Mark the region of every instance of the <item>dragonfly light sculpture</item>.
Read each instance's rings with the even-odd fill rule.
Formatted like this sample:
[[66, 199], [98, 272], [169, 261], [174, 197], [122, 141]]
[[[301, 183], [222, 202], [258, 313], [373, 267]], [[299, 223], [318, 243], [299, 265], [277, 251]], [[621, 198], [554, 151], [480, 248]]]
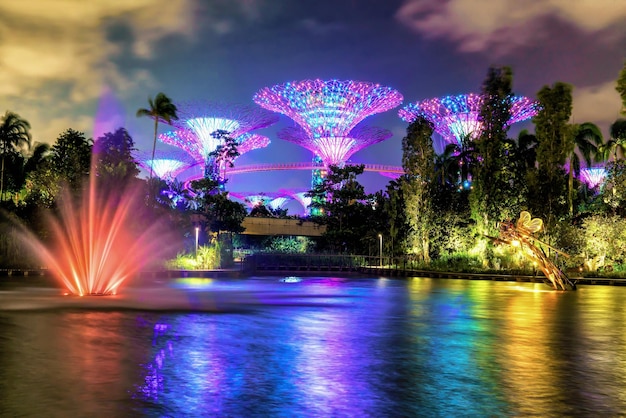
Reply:
[[534, 237], [533, 234], [539, 231], [543, 228], [543, 221], [539, 218], [531, 218], [530, 212], [522, 211], [519, 218], [515, 224], [513, 221], [505, 221], [500, 223], [499, 238], [490, 237], [498, 244], [505, 244], [520, 248], [525, 256], [535, 262], [545, 275], [547, 283], [557, 290], [576, 290], [576, 285], [568, 278], [566, 274], [553, 263], [548, 257], [542, 247], [546, 247], [564, 256], [569, 257], [569, 255], [552, 247]]

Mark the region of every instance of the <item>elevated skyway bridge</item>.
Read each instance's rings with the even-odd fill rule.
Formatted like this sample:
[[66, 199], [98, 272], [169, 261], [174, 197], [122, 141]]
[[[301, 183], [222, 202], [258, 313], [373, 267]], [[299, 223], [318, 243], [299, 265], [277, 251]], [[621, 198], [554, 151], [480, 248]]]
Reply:
[[[259, 164], [236, 166], [227, 170], [228, 175], [270, 171], [291, 170], [314, 170], [324, 168], [321, 165], [310, 162], [295, 162], [291, 163], [281, 163]], [[404, 174], [402, 167], [389, 165], [375, 164], [364, 164], [364, 171], [369, 172], [387, 173], [400, 175]], [[358, 166], [358, 163], [346, 163], [345, 166]]]

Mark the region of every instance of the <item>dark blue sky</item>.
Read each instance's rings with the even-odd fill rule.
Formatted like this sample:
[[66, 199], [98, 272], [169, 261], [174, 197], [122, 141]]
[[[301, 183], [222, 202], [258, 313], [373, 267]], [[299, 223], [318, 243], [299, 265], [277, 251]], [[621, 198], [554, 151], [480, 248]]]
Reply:
[[[142, 150], [151, 147], [151, 121], [134, 117], [137, 108], [147, 106], [147, 98], [162, 90], [175, 101], [210, 100], [252, 104], [252, 97], [260, 88], [288, 81], [311, 78], [363, 80], [393, 87], [404, 95], [406, 103], [442, 95], [478, 92], [489, 65], [509, 65], [514, 69], [514, 92], [532, 97], [543, 85], [563, 81], [575, 85], [574, 122], [593, 121], [605, 130], [618, 115], [620, 100], [613, 86], [626, 56], [626, 2], [615, 0], [485, 0], [295, 0], [139, 0], [128, 2], [54, 0], [54, 8], [45, 0], [30, 0], [0, 4], [0, 14], [6, 22], [0, 42], [0, 98], [6, 109], [16, 111], [32, 123], [35, 140], [51, 143], [67, 127], [84, 131], [90, 136], [124, 125]], [[394, 137], [355, 154], [352, 161], [400, 165], [400, 142], [407, 125], [397, 117], [397, 109], [366, 119], [367, 123], [392, 130]], [[238, 164], [310, 160], [311, 152], [276, 138], [274, 133], [291, 121], [282, 115], [279, 124], [262, 132], [273, 140], [268, 148], [251, 152], [241, 157]], [[278, 172], [243, 176], [231, 179], [230, 188], [243, 191], [287, 187], [308, 187], [309, 173]], [[372, 174], [363, 178], [371, 192], [382, 187], [388, 179]], [[94, 128], [94, 117], [99, 107], [102, 119]]]

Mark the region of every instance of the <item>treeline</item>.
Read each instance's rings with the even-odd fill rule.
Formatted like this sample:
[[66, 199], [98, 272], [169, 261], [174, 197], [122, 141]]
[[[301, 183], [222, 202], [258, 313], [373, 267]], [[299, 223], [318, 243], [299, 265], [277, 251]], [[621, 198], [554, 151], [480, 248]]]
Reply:
[[[241, 224], [246, 214], [245, 206], [229, 199], [218, 178], [192, 182], [191, 189], [185, 190], [181, 182], [164, 180], [157, 177], [139, 178], [139, 165], [134, 156], [136, 150], [134, 141], [124, 127], [105, 134], [94, 141], [83, 133], [69, 128], [57, 138], [53, 145], [32, 143], [29, 122], [8, 111], [1, 121], [0, 129], [2, 168], [0, 186], [0, 268], [37, 267], [37, 261], [15, 237], [21, 232], [17, 225], [23, 225], [44, 240], [50, 235], [50, 226], [45, 215], [54, 214], [64, 198], [78, 199], [90, 190], [90, 181], [95, 182], [97, 189], [111, 197], [111, 202], [115, 203], [115, 199], [126, 198], [125, 189], [140, 190], [134, 197], [143, 201], [134, 217], [137, 230], [148, 229], [155, 218], [165, 224], [168, 230], [177, 232], [183, 246], [180, 251], [193, 249], [195, 227], [200, 228], [200, 245], [219, 238], [225, 241], [223, 261], [225, 266], [232, 262], [232, 251], [229, 245], [232, 234], [242, 231]], [[96, 212], [107, 208], [96, 208]]]
[[[536, 95], [541, 109], [533, 119], [534, 133], [523, 131], [515, 138], [509, 138], [508, 124], [513, 96], [513, 73], [509, 67], [489, 68], [481, 90], [484, 99], [480, 114], [481, 132], [449, 145], [437, 156], [433, 147], [433, 126], [426, 119], [418, 119], [409, 125], [402, 142], [404, 175], [388, 184], [385, 190], [369, 195], [358, 181], [363, 166], [330, 167], [322, 183], [310, 191], [314, 221], [327, 225], [327, 233], [317, 241], [315, 251], [378, 255], [382, 244], [384, 256], [409, 256], [429, 266], [458, 264], [459, 268], [529, 268], [520, 254], [492, 245], [489, 237], [498, 236], [498, 224], [504, 220], [515, 220], [523, 209], [543, 219], [545, 227], [540, 239], [572, 255], [566, 262], [571, 266], [583, 266], [591, 270], [608, 267], [618, 269], [626, 263], [626, 119], [620, 118], [611, 125], [609, 137], [603, 138], [601, 131], [591, 123], [571, 124], [573, 86], [559, 82], [542, 88]], [[246, 214], [245, 206], [229, 199], [225, 186], [225, 169], [237, 154], [233, 139], [224, 132], [214, 133], [224, 137], [224, 144], [207, 157], [206, 179], [192, 182], [188, 190], [177, 180], [165, 181], [151, 174], [147, 180], [140, 179], [133, 140], [123, 127], [94, 140], [71, 128], [61, 134], [53, 145], [33, 143], [28, 122], [15, 113], [7, 112], [0, 121], [0, 205], [6, 226], [18, 220], [44, 238], [49, 232], [40, 212], [53, 211], [64, 190], [77, 197], [82, 194], [89, 176], [96, 176], [100, 185], [111, 190], [133, 183], [141, 187], [146, 210], [156, 214], [193, 247], [195, 227], [199, 227], [201, 244], [220, 239], [224, 252], [222, 259], [232, 261], [232, 235], [242, 231], [241, 224]], [[138, 110], [137, 116], [149, 116], [154, 122], [154, 154], [159, 123], [177, 120], [176, 107], [166, 95], [160, 93], [149, 101], [149, 108]], [[32, 262], [6, 232], [0, 236], [0, 267]], [[599, 187], [590, 188], [579, 179], [581, 168], [597, 165], [607, 168], [607, 177]], [[626, 116], [626, 64], [615, 85], [624, 105], [622, 111]], [[155, 216], [138, 217], [138, 226]]]
[[[542, 88], [536, 95], [541, 108], [534, 118], [535, 132], [521, 131], [516, 139], [508, 136], [508, 123], [513, 95], [513, 73], [509, 67], [490, 68], [482, 86], [483, 104], [480, 113], [481, 133], [461, 139], [459, 144], [449, 144], [441, 155], [436, 155], [433, 148], [433, 127], [429, 121], [419, 118], [409, 125], [402, 143], [404, 175], [388, 184], [386, 190], [368, 196], [356, 179], [363, 170], [358, 167], [333, 167], [323, 183], [311, 192], [315, 205], [325, 214], [316, 221], [327, 225], [328, 231], [320, 243], [321, 249], [377, 256], [381, 239], [384, 255], [411, 256], [424, 264], [448, 266], [458, 262], [460, 268], [474, 267], [478, 269], [532, 268], [520, 254], [503, 247], [493, 246], [490, 237], [497, 237], [499, 224], [503, 220], [516, 220], [523, 209], [543, 219], [545, 227], [540, 237], [543, 241], [570, 254], [571, 258], [558, 260], [567, 266], [589, 269], [623, 269], [626, 259], [626, 120], [621, 117], [610, 126], [610, 137], [604, 138], [599, 128], [591, 123], [571, 124], [573, 86], [560, 82]], [[581, 168], [595, 166], [606, 167], [606, 178], [599, 186], [590, 187], [580, 179]], [[623, 103], [622, 113], [626, 116], [626, 64], [615, 85]]]

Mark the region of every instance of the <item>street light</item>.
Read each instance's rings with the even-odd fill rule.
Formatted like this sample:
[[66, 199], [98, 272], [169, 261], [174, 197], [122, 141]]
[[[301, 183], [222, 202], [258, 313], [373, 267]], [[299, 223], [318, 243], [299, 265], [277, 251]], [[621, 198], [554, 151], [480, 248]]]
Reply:
[[197, 225], [195, 228], [195, 257], [197, 258], [198, 247], [199, 239], [199, 228]]
[[383, 268], [382, 267], [382, 257], [383, 239], [382, 234], [378, 234], [379, 240], [379, 267]]

